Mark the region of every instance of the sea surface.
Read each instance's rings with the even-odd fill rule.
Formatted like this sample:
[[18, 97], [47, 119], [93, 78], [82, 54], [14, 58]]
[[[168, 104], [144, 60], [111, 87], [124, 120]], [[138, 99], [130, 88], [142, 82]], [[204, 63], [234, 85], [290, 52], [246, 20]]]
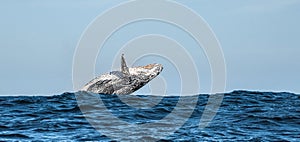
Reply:
[[[219, 107], [215, 105], [217, 109], [215, 117], [210, 121], [209, 125], [204, 128], [199, 127], [205, 109], [208, 103], [208, 99], [214, 95], [204, 94], [186, 97], [173, 96], [169, 97], [153, 96], [140, 95], [138, 99], [128, 95], [123, 96], [113, 95], [74, 93], [64, 93], [60, 95], [48, 96], [20, 96], [14, 97], [4, 96], [0, 97], [0, 141], [158, 141], [267, 141], [300, 141], [300, 95], [286, 92], [277, 93], [269, 92], [239, 91], [223, 94], [224, 98]], [[177, 105], [182, 101], [187, 101], [181, 106]], [[172, 128], [179, 125], [178, 129]], [[212, 110], [210, 115], [215, 114]], [[167, 121], [162, 121], [166, 118]]]

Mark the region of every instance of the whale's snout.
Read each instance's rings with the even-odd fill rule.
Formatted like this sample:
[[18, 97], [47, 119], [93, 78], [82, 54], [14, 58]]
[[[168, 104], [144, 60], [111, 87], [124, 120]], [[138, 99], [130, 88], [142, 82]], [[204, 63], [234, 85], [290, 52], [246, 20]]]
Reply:
[[153, 66], [154, 70], [153, 72], [155, 72], [158, 76], [160, 73], [161, 71], [162, 73], [163, 67], [161, 64], [154, 64], [154, 68]]

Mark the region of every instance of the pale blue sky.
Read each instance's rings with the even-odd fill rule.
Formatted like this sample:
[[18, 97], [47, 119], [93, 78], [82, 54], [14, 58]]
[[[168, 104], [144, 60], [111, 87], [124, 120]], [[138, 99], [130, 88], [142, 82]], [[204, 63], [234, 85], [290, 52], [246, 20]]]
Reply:
[[[72, 80], [72, 63], [76, 45], [83, 31], [94, 18], [106, 10], [124, 1], [110, 0], [103, 1], [93, 0], [67, 0], [63, 1], [55, 0], [48, 0], [44, 1], [32, 0], [23, 1], [19, 0], [2, 0], [0, 6], [0, 15], [1, 19], [0, 26], [0, 94], [56, 94], [67, 91], [73, 91]], [[300, 62], [300, 44], [299, 40], [300, 34], [300, 1], [296, 0], [235, 0], [221, 1], [179, 0], [178, 2], [192, 9], [205, 19], [215, 33], [222, 47], [226, 61], [227, 69], [227, 84], [226, 91], [241, 89], [271, 91], [283, 91], [300, 92]], [[165, 24], [159, 24], [152, 21], [142, 23], [137, 23], [134, 25], [129, 25], [115, 34], [118, 35], [127, 34], [133, 36], [137, 32], [140, 34], [160, 31], [188, 46], [193, 46], [193, 43], [183, 34], [172, 34], [167, 32], [174, 29], [176, 33], [180, 33], [181, 31]], [[197, 61], [202, 71], [201, 84], [204, 92], [208, 92], [209, 88], [209, 69], [201, 67], [207, 67], [205, 61]], [[122, 40], [119, 42], [108, 42], [106, 46], [117, 46], [122, 45]], [[101, 67], [97, 66], [95, 71], [102, 73]], [[144, 25], [153, 27], [142, 30]]]

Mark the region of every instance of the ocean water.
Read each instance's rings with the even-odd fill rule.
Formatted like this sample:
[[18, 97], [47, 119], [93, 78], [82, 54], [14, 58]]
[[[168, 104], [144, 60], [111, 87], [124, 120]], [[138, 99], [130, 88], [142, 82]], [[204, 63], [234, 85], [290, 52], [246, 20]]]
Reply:
[[[149, 124], [157, 122], [165, 118], [175, 110], [179, 112], [169, 118], [170, 124], [179, 124], [178, 120], [182, 117], [186, 117], [187, 110], [181, 109], [176, 109], [177, 105], [180, 101], [179, 96], [165, 97], [148, 97], [143, 95], [139, 96], [142, 100], [135, 100], [128, 96], [107, 95], [99, 94], [91, 94], [82, 96], [72, 93], [63, 93], [65, 94], [50, 96], [36, 96], [0, 97], [0, 141], [60, 141], [64, 140], [69, 141], [110, 141], [114, 140], [121, 141], [125, 140], [134, 141], [152, 141], [156, 140], [155, 135], [145, 136], [149, 134], [145, 128], [145, 134], [141, 133], [135, 136], [137, 132], [131, 129], [127, 129], [125, 125], [111, 120], [103, 119], [108, 115], [99, 105], [99, 98], [104, 106], [114, 117], [129, 124]], [[240, 91], [232, 91], [234, 92], [224, 94], [223, 101], [214, 118], [207, 127], [200, 129], [199, 124], [202, 114], [208, 101], [209, 95], [196, 95], [191, 99], [188, 97], [184, 98], [195, 104], [194, 109], [191, 105], [192, 112], [182, 126], [173, 133], [159, 140], [160, 141], [266, 141], [300, 141], [300, 95], [285, 92], [281, 93]], [[165, 127], [149, 128], [153, 134], [171, 130], [169, 126]], [[134, 107], [126, 104], [122, 100], [132, 100]], [[126, 133], [128, 135], [121, 135], [120, 130]], [[114, 137], [125, 137], [119, 139]]]

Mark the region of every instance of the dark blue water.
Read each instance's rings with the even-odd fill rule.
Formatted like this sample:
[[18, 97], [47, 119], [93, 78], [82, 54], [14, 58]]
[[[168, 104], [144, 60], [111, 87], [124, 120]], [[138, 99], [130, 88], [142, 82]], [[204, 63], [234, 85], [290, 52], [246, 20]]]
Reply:
[[[71, 93], [64, 93], [64, 94], [52, 96], [31, 96], [9, 97], [0, 97], [0, 141], [57, 141], [61, 140], [80, 141], [110, 141], [112, 137], [107, 135], [119, 136], [119, 130], [126, 131], [125, 126], [102, 118], [106, 115], [99, 106], [99, 101], [95, 97], [101, 99], [106, 109], [110, 111], [113, 116], [129, 124], [149, 124], [157, 122], [166, 117], [175, 110], [180, 100], [177, 96], [154, 99], [156, 97], [138, 96], [145, 101], [133, 100], [139, 107], [133, 107], [126, 104], [116, 95], [109, 95], [93, 94], [82, 96]], [[199, 124], [202, 114], [207, 104], [209, 95], [197, 95], [190, 103], [195, 102], [196, 106], [191, 115], [183, 125], [172, 134], [159, 141], [235, 141], [239, 140], [254, 141], [300, 141], [300, 95], [289, 93], [235, 91], [230, 93], [224, 94], [224, 99], [215, 117], [206, 128], [200, 129]], [[139, 141], [141, 140], [148, 141], [156, 140], [154, 136], [145, 136], [141, 133], [138, 137], [131, 137], [130, 133], [135, 134], [137, 133], [132, 131], [127, 133], [128, 136], [122, 135], [122, 137], [133, 138]], [[171, 117], [169, 123], [178, 124], [181, 117], [187, 117], [179, 113]], [[160, 131], [162, 133], [172, 127], [164, 127], [150, 128], [154, 132]], [[143, 108], [143, 106], [147, 106], [152, 102], [155, 104], [150, 108]], [[186, 110], [178, 109], [184, 114]], [[83, 102], [77, 102], [76, 98]], [[91, 100], [81, 98], [93, 98]], [[90, 120], [98, 120], [94, 123]], [[87, 120], [84, 115], [89, 117]], [[129, 139], [119, 139], [122, 140], [131, 140]]]

